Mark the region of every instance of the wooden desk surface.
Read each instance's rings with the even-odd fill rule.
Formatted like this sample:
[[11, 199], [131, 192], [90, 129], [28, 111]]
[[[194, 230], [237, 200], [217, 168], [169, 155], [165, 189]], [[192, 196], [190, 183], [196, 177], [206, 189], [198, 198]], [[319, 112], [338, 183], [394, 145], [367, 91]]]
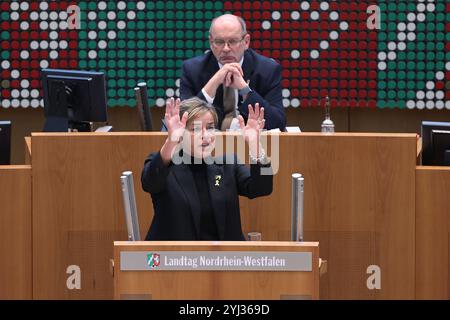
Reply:
[[25, 164], [27, 165], [31, 165], [31, 137], [26, 137], [24, 138], [25, 144], [25, 151], [24, 149], [25, 155]]
[[236, 248], [237, 251], [241, 248], [248, 249], [256, 249], [259, 247], [289, 248], [298, 248], [303, 247], [308, 248], [315, 247], [313, 248], [319, 247], [319, 242], [304, 242], [282, 241], [205, 241], [132, 241], [134, 242], [126, 241], [114, 241], [114, 247], [116, 247], [120, 250], [139, 250], [139, 248], [146, 248], [151, 246], [156, 247], [181, 247], [179, 246], [195, 248], [211, 248], [212, 250], [215, 248]]

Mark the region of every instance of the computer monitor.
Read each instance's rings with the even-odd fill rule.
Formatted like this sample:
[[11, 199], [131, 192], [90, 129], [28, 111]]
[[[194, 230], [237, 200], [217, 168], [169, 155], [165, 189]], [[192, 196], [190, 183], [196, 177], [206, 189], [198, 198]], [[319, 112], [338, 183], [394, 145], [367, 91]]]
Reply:
[[44, 96], [44, 107], [46, 120], [44, 131], [58, 131], [67, 132], [69, 128], [78, 131], [91, 131], [92, 127], [89, 125], [93, 122], [107, 122], [107, 105], [105, 79], [104, 73], [100, 72], [72, 70], [50, 69], [43, 69], [41, 73]]
[[11, 138], [11, 121], [0, 121], [0, 165], [9, 165], [10, 163]]
[[421, 126], [422, 146], [422, 165], [450, 166], [450, 122], [441, 122], [423, 121]]

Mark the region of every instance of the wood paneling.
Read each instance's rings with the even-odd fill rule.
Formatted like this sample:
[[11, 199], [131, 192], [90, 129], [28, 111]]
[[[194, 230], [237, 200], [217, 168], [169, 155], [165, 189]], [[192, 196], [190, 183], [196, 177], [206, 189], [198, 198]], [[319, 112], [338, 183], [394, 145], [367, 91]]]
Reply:
[[[321, 258], [328, 260], [328, 274], [321, 278], [321, 298], [382, 298], [414, 298], [414, 264], [416, 135], [412, 134], [342, 134], [328, 135], [304, 133], [300, 134], [284, 134], [279, 137], [280, 165], [274, 180], [274, 191], [271, 196], [254, 200], [241, 199], [241, 212], [244, 231], [260, 231], [264, 240], [290, 240], [290, 175], [298, 171], [305, 176], [305, 233], [307, 241], [319, 241], [321, 245]], [[122, 170], [134, 171], [136, 195], [142, 235], [146, 234], [153, 212], [149, 195], [140, 190], [140, 175], [145, 157], [151, 152], [159, 149], [165, 137], [162, 133], [128, 133], [80, 134], [32, 134], [33, 180], [34, 298], [112, 298], [112, 284], [108, 271], [108, 261], [112, 256], [112, 240], [125, 240], [125, 229], [119, 180]], [[82, 272], [82, 291], [70, 291], [66, 289], [66, 267], [73, 264], [80, 265]], [[373, 291], [366, 288], [367, 275], [366, 270], [369, 265], [379, 265], [382, 271], [382, 289]]]
[[32, 299], [32, 250], [31, 221], [32, 217], [31, 196], [31, 166], [0, 166], [0, 299]]
[[416, 172], [416, 299], [450, 299], [450, 279], [449, 274], [450, 260], [450, 168], [446, 167], [432, 167], [418, 166]]
[[[113, 297], [113, 284], [108, 272], [108, 261], [113, 255], [113, 240], [126, 240], [126, 231], [119, 177], [123, 171], [129, 170], [133, 171], [138, 209], [142, 236], [146, 235], [152, 210], [149, 196], [143, 192], [140, 186], [140, 176], [143, 166], [144, 160], [152, 150], [157, 150], [165, 137], [164, 134], [150, 136], [147, 134], [81, 134], [33, 134], [32, 139], [33, 198], [34, 284], [34, 299], [67, 299], [78, 298], [89, 299], [96, 298], [107, 299]], [[76, 265], [81, 267], [82, 290], [68, 290], [66, 286], [66, 270], [69, 265]]]
[[[319, 294], [318, 282], [319, 274], [319, 248], [318, 243], [266, 242], [221, 242], [144, 242], [133, 244], [125, 242], [117, 242], [114, 249], [115, 273], [114, 279], [115, 283], [115, 299], [119, 299], [124, 296], [135, 297], [139, 296], [143, 297], [148, 296], [154, 299], [179, 299], [184, 300], [197, 299], [254, 300], [276, 299], [292, 297], [307, 297], [318, 300]], [[120, 251], [144, 251], [149, 252], [170, 251], [238, 251], [279, 252], [313, 252], [313, 268], [312, 272], [227, 271], [194, 271], [153, 271], [148, 272], [138, 271], [120, 271]]]

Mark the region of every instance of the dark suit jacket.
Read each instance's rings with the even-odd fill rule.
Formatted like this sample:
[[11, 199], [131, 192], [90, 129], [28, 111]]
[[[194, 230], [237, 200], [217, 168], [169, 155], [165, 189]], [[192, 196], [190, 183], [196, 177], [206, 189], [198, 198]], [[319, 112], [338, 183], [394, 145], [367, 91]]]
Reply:
[[[184, 164], [164, 166], [160, 153], [151, 153], [145, 161], [144, 168], [142, 172], [141, 179], [143, 189], [151, 194], [154, 210], [154, 216], [146, 240], [199, 240], [201, 209], [195, 183], [192, 173], [188, 165]], [[239, 195], [251, 198], [268, 195], [272, 192], [273, 175], [260, 175], [261, 165], [257, 164], [248, 167], [236, 163], [236, 156], [234, 164], [212, 164], [207, 166], [207, 175], [211, 204], [217, 225], [219, 240], [244, 240], [241, 227], [239, 203]], [[216, 178], [219, 174], [221, 178], [217, 187]]]
[[[282, 100], [281, 73], [281, 66], [272, 59], [260, 55], [251, 49], [247, 49], [244, 54], [244, 58], [242, 67], [244, 74], [244, 80], [250, 80], [249, 86], [253, 90], [243, 102], [241, 97], [238, 102], [238, 108], [241, 115], [247, 120], [248, 116], [248, 104], [254, 105], [258, 102], [265, 110], [265, 118], [266, 120], [265, 129], [270, 129], [279, 128], [284, 131], [286, 124], [286, 118]], [[180, 87], [180, 96], [182, 100], [196, 96], [204, 100], [206, 100], [201, 90], [211, 78], [219, 69], [218, 63], [212, 52], [208, 51], [206, 54], [186, 60], [183, 65]], [[214, 101], [214, 105], [217, 111], [219, 119], [219, 129], [224, 116], [223, 111], [223, 89], [221, 85], [217, 91]]]

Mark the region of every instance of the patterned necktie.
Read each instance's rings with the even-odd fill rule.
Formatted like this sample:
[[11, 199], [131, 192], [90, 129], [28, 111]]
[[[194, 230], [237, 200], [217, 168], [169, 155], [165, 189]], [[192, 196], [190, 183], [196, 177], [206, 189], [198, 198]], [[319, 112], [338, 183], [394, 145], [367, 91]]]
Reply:
[[229, 129], [232, 121], [235, 116], [236, 101], [235, 93], [235, 89], [228, 87], [223, 86], [223, 101], [224, 113], [224, 117], [223, 121], [221, 125], [221, 129], [222, 131], [226, 131], [226, 129]]

